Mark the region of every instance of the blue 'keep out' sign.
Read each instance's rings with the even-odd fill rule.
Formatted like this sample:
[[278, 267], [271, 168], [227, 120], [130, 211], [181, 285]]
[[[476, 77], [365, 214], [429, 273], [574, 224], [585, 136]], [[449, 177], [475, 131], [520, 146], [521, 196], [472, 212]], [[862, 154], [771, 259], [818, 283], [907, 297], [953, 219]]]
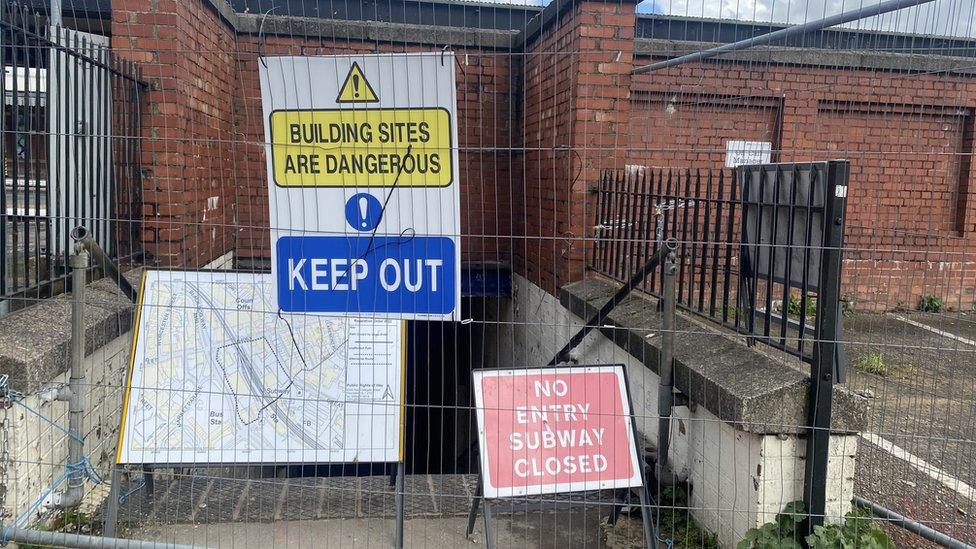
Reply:
[[285, 312], [356, 313], [403, 313], [445, 315], [453, 312], [456, 301], [456, 254], [454, 242], [449, 237], [364, 236], [286, 236], [278, 239], [276, 272], [279, 307]]

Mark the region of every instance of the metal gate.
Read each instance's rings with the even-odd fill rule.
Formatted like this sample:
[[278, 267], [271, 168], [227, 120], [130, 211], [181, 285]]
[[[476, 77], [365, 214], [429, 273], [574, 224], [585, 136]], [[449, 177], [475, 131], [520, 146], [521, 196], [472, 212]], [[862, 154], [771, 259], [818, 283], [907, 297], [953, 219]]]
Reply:
[[0, 260], [0, 313], [18, 308], [26, 301], [48, 297], [61, 292], [66, 282], [65, 259], [70, 252], [70, 228], [82, 224], [89, 228], [94, 238], [115, 259], [124, 259], [140, 252], [137, 240], [140, 211], [139, 128], [141, 84], [134, 66], [114, 56], [107, 37], [49, 25], [47, 19], [24, 9], [3, 4], [0, 20], [4, 70], [3, 91], [4, 102], [2, 156], [4, 191], [0, 196], [2, 254]]
[[[823, 524], [833, 383], [842, 383], [846, 377], [840, 341], [842, 332], [840, 282], [846, 203], [850, 167], [847, 161], [746, 165], [730, 170], [668, 170], [644, 168], [604, 172], [598, 191], [596, 238], [590, 257], [590, 268], [603, 275], [624, 282], [642, 261], [656, 253], [668, 237], [677, 240], [677, 300], [680, 307], [747, 336], [750, 345], [760, 342], [805, 360], [811, 367], [809, 430], [804, 486], [804, 497], [813, 523]], [[651, 277], [642, 288], [655, 296], [663, 296], [663, 276]]]

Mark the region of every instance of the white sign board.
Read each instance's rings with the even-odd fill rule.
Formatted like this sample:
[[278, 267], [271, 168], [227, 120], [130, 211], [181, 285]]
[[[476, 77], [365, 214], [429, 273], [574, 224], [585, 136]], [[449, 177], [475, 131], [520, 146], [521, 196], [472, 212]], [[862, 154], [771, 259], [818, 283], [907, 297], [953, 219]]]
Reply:
[[285, 312], [380, 315], [393, 318], [460, 320], [459, 172], [457, 141], [455, 67], [453, 53], [428, 53], [313, 57], [262, 57], [260, 71], [268, 172], [274, 293], [278, 307]]
[[147, 271], [141, 285], [131, 362], [128, 374], [117, 463], [185, 464], [372, 462], [393, 462], [401, 459], [404, 346], [403, 321], [388, 319], [279, 314], [272, 297], [270, 275], [211, 271]]
[[742, 165], [767, 164], [771, 162], [772, 142], [731, 140], [726, 143], [726, 167], [734, 167]]

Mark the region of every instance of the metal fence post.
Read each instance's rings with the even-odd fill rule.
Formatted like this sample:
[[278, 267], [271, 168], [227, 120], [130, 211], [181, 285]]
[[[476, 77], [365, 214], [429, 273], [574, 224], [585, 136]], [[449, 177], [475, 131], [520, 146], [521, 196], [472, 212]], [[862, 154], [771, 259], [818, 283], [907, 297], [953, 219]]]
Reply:
[[674, 356], [676, 321], [676, 312], [675, 279], [676, 273], [675, 254], [672, 252], [667, 255], [664, 265], [662, 328], [659, 371], [660, 379], [658, 390], [659, 429], [658, 434], [658, 479], [661, 479], [665, 469], [668, 465], [670, 440], [671, 417], [674, 405]]
[[404, 545], [405, 497], [405, 466], [404, 461], [400, 461], [396, 466], [397, 476], [396, 481], [395, 504], [396, 520], [395, 529], [395, 545], [396, 549], [402, 549]]
[[836, 350], [841, 334], [839, 328], [839, 316], [843, 237], [845, 222], [846, 200], [850, 168], [848, 161], [829, 161], [827, 169], [825, 207], [823, 226], [822, 257], [820, 268], [820, 286], [817, 306], [816, 331], [810, 377], [809, 408], [809, 429], [807, 437], [804, 488], [804, 502], [808, 511], [807, 531], [812, 533], [814, 526], [824, 524], [826, 506], [827, 468], [828, 464], [832, 399], [838, 356]]

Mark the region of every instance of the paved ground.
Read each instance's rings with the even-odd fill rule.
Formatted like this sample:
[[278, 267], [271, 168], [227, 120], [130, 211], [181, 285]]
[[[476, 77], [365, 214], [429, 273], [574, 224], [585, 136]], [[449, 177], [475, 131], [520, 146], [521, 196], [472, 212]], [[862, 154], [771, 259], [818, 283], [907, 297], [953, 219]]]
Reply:
[[[394, 516], [394, 491], [387, 476], [349, 477], [321, 477], [282, 479], [272, 478], [239, 478], [239, 470], [217, 469], [198, 469], [194, 471], [163, 469], [155, 474], [155, 489], [151, 494], [143, 489], [126, 498], [120, 509], [120, 522], [138, 525], [153, 524], [297, 521], [342, 518], [376, 519]], [[466, 515], [477, 483], [474, 475], [407, 475], [405, 487], [405, 512], [407, 517], [437, 517]]]
[[[931, 468], [917, 461], [916, 467], [863, 439], [859, 449], [855, 488], [857, 494], [972, 544], [976, 544], [976, 506], [964, 484], [976, 487], [976, 347], [937, 334], [899, 320], [890, 315], [859, 315], [845, 320], [849, 364], [854, 365], [871, 354], [881, 355], [890, 372], [883, 376], [853, 371], [847, 386], [872, 395], [869, 432], [925, 461]], [[903, 313], [908, 319], [970, 339], [976, 339], [976, 315]], [[919, 546], [921, 541], [897, 528], [891, 528], [901, 546]]]
[[[889, 315], [858, 315], [845, 319], [847, 350], [851, 371], [848, 387], [872, 395], [868, 439], [861, 441], [855, 475], [855, 493], [976, 546], [976, 504], [966, 486], [976, 486], [976, 347], [901, 321]], [[155, 494], [137, 492], [128, 498], [121, 513], [126, 535], [198, 543], [217, 547], [288, 546], [388, 546], [393, 536], [393, 490], [386, 477], [274, 479], [232, 478], [228, 471], [206, 470], [176, 472], [160, 471]], [[474, 547], [483, 543], [483, 533], [472, 541], [463, 539], [465, 515], [475, 490], [475, 477], [467, 475], [413, 476], [406, 478], [407, 542], [408, 547]], [[607, 546], [598, 511], [505, 514], [496, 524], [497, 547], [588, 547]], [[970, 339], [976, 339], [976, 315], [932, 315], [904, 313], [909, 319]], [[854, 366], [873, 353], [881, 356], [889, 372], [885, 376], [860, 372]], [[900, 547], [925, 546], [923, 541], [899, 528], [885, 525]]]
[[[142, 489], [127, 497], [120, 510], [120, 535], [134, 539], [149, 539], [223, 548], [266, 547], [390, 547], [394, 536], [394, 493], [387, 476], [279, 479], [232, 478], [241, 471], [200, 469], [194, 472], [162, 470], [156, 474], [156, 488], [151, 494]], [[479, 516], [476, 533], [470, 540], [463, 536], [476, 479], [473, 475], [408, 475], [405, 488], [405, 547], [476, 547], [484, 545], [484, 520]], [[584, 509], [528, 512], [514, 508], [496, 514], [492, 529], [499, 547], [557, 548], [578, 547], [614, 547], [622, 549], [641, 546], [630, 543], [632, 530], [640, 536], [640, 527], [620, 529], [609, 546], [601, 523], [609, 507], [597, 506]]]
[[[391, 519], [329, 519], [305, 521], [282, 521], [271, 523], [220, 523], [168, 525], [154, 528], [143, 528], [130, 533], [133, 538], [173, 542], [216, 548], [286, 547], [290, 549], [330, 547], [393, 547], [395, 522]], [[604, 547], [600, 518], [596, 512], [562, 512], [557, 513], [535, 513], [504, 517], [493, 527], [494, 545], [498, 549], [513, 547], [547, 549], [562, 549], [570, 547]], [[483, 524], [479, 522], [475, 535], [469, 539], [465, 537], [466, 517], [450, 517], [446, 518], [416, 518], [405, 521], [404, 546], [411, 548], [467, 548], [486, 547]]]

